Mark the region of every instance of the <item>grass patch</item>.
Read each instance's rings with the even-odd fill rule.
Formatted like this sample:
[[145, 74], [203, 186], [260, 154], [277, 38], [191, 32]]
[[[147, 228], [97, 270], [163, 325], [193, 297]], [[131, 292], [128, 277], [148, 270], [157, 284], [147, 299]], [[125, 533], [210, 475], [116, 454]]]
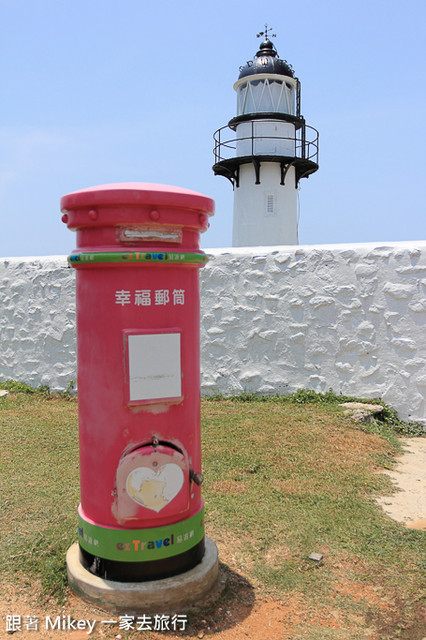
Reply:
[[56, 595], [60, 600], [64, 598], [66, 586], [66, 573], [64, 561], [66, 550], [76, 537], [76, 506], [79, 500], [77, 403], [57, 397], [44, 390], [30, 391], [20, 388], [18, 392], [12, 392], [0, 399], [0, 421], [2, 425], [0, 436], [1, 451], [0, 458], [0, 527], [2, 534], [2, 546], [0, 562], [4, 574], [12, 575], [16, 572], [40, 578], [45, 596]]
[[219, 402], [223, 401], [242, 403], [246, 402], [259, 403], [300, 404], [322, 405], [331, 407], [348, 402], [361, 402], [367, 404], [378, 404], [384, 409], [375, 419], [372, 423], [376, 433], [380, 433], [380, 429], [383, 428], [390, 434], [399, 434], [408, 437], [416, 437], [425, 435], [425, 428], [423, 424], [418, 422], [407, 422], [400, 419], [396, 411], [387, 406], [381, 399], [362, 399], [352, 396], [347, 396], [340, 394], [335, 394], [332, 389], [324, 393], [306, 389], [300, 389], [294, 393], [285, 396], [279, 395], [271, 395], [267, 396], [246, 392], [236, 395], [211, 394], [203, 399], [207, 401]]
[[[361, 638], [366, 629], [373, 628], [384, 638], [411, 638], [403, 635], [418, 616], [421, 599], [425, 597], [424, 576], [426, 557], [423, 531], [409, 530], [387, 518], [374, 503], [373, 496], [391, 492], [390, 480], [376, 471], [391, 466], [399, 447], [400, 421], [385, 411], [381, 420], [361, 427], [344, 416], [338, 404], [342, 397], [300, 392], [290, 397], [209, 398], [202, 402], [203, 487], [207, 516], [207, 533], [219, 544], [221, 559], [235, 576], [241, 576], [263, 595], [273, 599], [298, 599], [307, 610], [321, 611], [322, 621], [332, 614], [339, 620], [339, 633], [324, 625], [320, 629], [301, 620], [294, 626], [296, 638]], [[61, 603], [67, 598], [65, 552], [77, 536], [76, 508], [79, 501], [77, 400], [42, 391], [30, 392], [25, 389], [8, 387], [11, 392], [0, 399], [0, 489], [1, 493], [0, 524], [2, 539], [0, 558], [4, 580], [19, 581], [21, 576], [40, 580], [45, 598], [55, 597]], [[227, 607], [235, 594], [245, 591], [236, 577], [226, 593]], [[319, 564], [307, 559], [313, 550], [325, 557]]]

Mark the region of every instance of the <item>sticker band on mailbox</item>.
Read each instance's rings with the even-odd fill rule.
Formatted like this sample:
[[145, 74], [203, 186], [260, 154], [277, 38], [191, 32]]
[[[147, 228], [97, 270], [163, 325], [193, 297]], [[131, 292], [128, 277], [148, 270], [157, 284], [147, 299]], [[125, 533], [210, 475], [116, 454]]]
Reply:
[[112, 529], [103, 527], [87, 522], [79, 513], [79, 543], [82, 548], [93, 555], [109, 560], [135, 562], [165, 559], [188, 551], [201, 542], [204, 536], [204, 509], [202, 508], [196, 515], [183, 521], [162, 527], [146, 529]]
[[138, 264], [165, 265], [198, 264], [203, 265], [208, 262], [208, 256], [202, 253], [157, 251], [151, 252], [127, 251], [114, 251], [110, 252], [84, 252], [71, 254], [68, 258], [68, 263], [72, 266], [87, 265], [99, 263]]

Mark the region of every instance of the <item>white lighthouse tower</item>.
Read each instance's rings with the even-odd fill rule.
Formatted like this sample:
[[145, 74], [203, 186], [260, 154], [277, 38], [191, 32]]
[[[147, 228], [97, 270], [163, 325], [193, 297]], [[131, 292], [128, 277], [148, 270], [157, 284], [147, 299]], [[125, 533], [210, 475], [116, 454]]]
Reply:
[[268, 37], [268, 27], [257, 36], [265, 36], [253, 60], [240, 67], [240, 75], [233, 87], [237, 93], [237, 115], [225, 126], [216, 131], [214, 135], [215, 174], [227, 177], [234, 187], [233, 246], [286, 245], [298, 244], [298, 204], [297, 191], [300, 179], [318, 170], [318, 131], [307, 126], [301, 112], [301, 85], [292, 68], [286, 61], [279, 58], [276, 48]]

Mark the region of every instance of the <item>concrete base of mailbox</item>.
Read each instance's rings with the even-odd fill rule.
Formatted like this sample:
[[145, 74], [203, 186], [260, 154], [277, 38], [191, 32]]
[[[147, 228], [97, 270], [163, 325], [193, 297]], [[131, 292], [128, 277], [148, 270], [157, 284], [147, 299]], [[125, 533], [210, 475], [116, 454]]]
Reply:
[[68, 577], [71, 586], [76, 594], [100, 608], [117, 613], [175, 613], [207, 604], [219, 596], [225, 584], [224, 578], [220, 576], [218, 562], [218, 551], [214, 542], [209, 538], [205, 536], [205, 554], [200, 564], [188, 571], [172, 577], [153, 581], [128, 583], [105, 580], [94, 575], [85, 569], [81, 563], [78, 543], [73, 544], [68, 550], [66, 558]]

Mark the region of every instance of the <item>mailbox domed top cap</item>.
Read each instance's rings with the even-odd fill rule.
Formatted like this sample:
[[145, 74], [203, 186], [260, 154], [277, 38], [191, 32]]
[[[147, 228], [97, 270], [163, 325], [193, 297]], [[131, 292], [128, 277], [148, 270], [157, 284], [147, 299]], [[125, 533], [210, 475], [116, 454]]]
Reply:
[[248, 61], [245, 66], [240, 67], [239, 79], [244, 77], [263, 73], [281, 75], [289, 77], [294, 77], [294, 72], [290, 65], [286, 61], [279, 58], [276, 48], [268, 38], [266, 38], [260, 45], [259, 49], [254, 57], [253, 61]]
[[194, 191], [174, 186], [157, 184], [132, 182], [133, 183], [116, 183], [97, 186], [69, 193], [61, 198], [61, 210], [64, 211], [80, 207], [106, 205], [137, 205], [168, 206], [182, 208], [194, 209], [207, 215], [214, 215], [214, 202], [211, 198]]

